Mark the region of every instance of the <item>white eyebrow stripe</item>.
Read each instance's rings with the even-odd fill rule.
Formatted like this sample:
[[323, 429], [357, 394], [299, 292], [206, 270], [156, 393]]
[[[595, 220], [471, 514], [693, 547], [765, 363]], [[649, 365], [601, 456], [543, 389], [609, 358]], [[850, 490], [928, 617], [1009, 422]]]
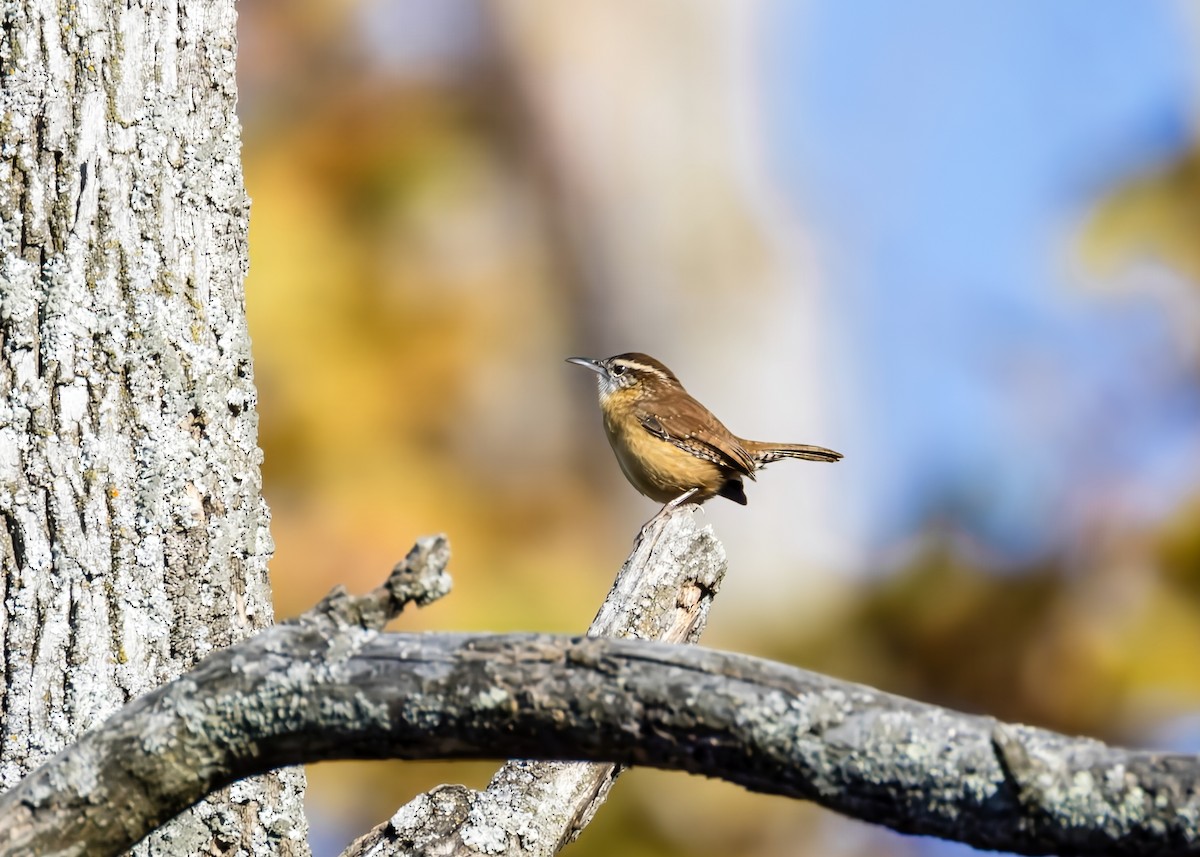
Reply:
[[655, 375], [664, 382], [670, 381], [670, 377], [661, 370], [653, 366], [625, 359], [614, 361], [614, 365], [621, 365], [627, 368], [636, 370]]

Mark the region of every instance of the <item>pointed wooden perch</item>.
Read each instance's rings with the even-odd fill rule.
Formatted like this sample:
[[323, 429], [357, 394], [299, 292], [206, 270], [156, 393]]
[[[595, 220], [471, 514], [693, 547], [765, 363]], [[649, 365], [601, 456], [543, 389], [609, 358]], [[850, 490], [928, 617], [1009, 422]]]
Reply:
[[0, 798], [0, 854], [119, 853], [201, 796], [238, 778], [284, 765], [332, 759], [515, 757], [604, 761], [668, 768], [727, 779], [751, 789], [807, 799], [869, 822], [989, 848], [1033, 854], [1200, 855], [1200, 761], [1197, 757], [1137, 752], [927, 705], [777, 663], [699, 648], [643, 641], [525, 634], [384, 634], [379, 629], [409, 601], [428, 601], [447, 590], [445, 540], [422, 540], [383, 587], [359, 598], [337, 592], [295, 622], [277, 626], [207, 658], [194, 671], [133, 702]]

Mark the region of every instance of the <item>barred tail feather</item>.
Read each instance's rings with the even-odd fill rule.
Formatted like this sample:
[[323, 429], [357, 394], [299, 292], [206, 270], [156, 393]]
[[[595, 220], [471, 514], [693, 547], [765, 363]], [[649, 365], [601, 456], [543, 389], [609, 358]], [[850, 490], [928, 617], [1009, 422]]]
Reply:
[[843, 458], [842, 454], [827, 448], [813, 445], [800, 444], [768, 443], [752, 441], [742, 441], [744, 446], [758, 465], [762, 466], [784, 458], [792, 458], [815, 461], [834, 462]]

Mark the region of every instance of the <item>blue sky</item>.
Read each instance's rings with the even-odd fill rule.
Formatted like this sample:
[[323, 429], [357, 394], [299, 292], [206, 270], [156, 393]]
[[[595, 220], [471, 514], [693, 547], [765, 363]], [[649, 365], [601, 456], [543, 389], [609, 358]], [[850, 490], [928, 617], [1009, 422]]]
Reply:
[[832, 290], [843, 347], [856, 370], [852, 446], [866, 460], [859, 492], [870, 533], [882, 545], [934, 515], [961, 525], [990, 550], [1009, 559], [1028, 558], [1070, 537], [1071, 513], [1099, 491], [1132, 496], [1151, 517], [1192, 488], [1200, 407], [1195, 378], [1169, 341], [1163, 309], [1145, 295], [1102, 296], [1070, 282], [1070, 239], [1091, 205], [1114, 183], [1180, 153], [1196, 130], [1193, 49], [1179, 5], [1147, 0], [974, 3], [946, 0], [856, 2], [773, 3], [764, 26], [766, 108], [774, 164], [815, 238]]

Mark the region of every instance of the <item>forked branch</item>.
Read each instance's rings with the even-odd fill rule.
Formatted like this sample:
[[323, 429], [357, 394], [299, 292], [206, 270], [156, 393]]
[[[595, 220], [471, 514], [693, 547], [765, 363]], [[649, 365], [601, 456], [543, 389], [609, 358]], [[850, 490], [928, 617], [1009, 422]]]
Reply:
[[1200, 854], [1200, 765], [1195, 757], [1138, 752], [938, 708], [776, 663], [694, 647], [641, 641], [533, 635], [383, 634], [377, 629], [410, 598], [431, 598], [446, 585], [414, 586], [413, 570], [423, 564], [440, 580], [444, 540], [421, 542], [386, 586], [361, 599], [336, 594], [296, 622], [278, 626], [207, 659], [190, 673], [133, 703], [0, 798], [0, 854], [116, 854], [205, 793], [246, 775], [289, 764], [332, 759], [514, 757], [588, 760], [647, 765], [720, 777], [755, 790], [808, 799], [851, 816], [897, 829], [1026, 854]]

